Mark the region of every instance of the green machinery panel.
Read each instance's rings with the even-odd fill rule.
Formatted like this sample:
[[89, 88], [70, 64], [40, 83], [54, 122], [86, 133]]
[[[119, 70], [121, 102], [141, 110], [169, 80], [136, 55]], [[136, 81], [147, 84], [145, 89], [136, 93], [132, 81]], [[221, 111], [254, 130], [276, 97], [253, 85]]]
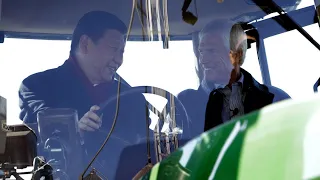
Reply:
[[289, 100], [274, 104], [257, 111], [236, 119], [200, 135], [189, 142], [160, 163], [156, 164], [148, 174], [141, 179], [145, 180], [198, 180], [202, 179], [233, 180], [248, 180], [252, 179], [267, 180], [295, 180], [308, 179], [313, 180], [320, 179], [320, 96], [316, 94], [313, 98], [301, 101]]

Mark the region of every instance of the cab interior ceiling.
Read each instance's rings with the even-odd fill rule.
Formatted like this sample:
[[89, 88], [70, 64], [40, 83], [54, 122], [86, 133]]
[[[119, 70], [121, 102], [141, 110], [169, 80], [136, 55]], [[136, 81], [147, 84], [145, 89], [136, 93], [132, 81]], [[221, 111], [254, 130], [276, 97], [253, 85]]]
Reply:
[[[302, 0], [227, 0], [220, 4], [215, 0], [177, 0], [173, 1], [169, 1], [167, 6], [170, 32], [170, 40], [190, 40], [192, 33], [198, 31], [207, 23], [216, 17], [220, 18], [223, 17], [238, 21], [248, 23], [253, 21], [252, 26], [258, 29], [260, 35], [266, 38], [285, 31], [296, 29], [313, 44], [320, 50], [319, 44], [306, 32], [301, 27], [314, 23], [315, 8], [312, 6], [294, 11]], [[52, 1], [34, 0], [0, 0], [0, 31], [6, 37], [19, 38], [63, 40], [70, 39], [74, 28], [80, 17], [87, 12], [94, 10], [103, 10], [115, 14], [128, 25], [130, 21], [133, 2], [142, 3], [141, 7], [145, 10], [147, 0], [136, 0], [132, 1], [124, 0], [59, 0]], [[141, 24], [137, 15], [141, 11], [136, 9], [129, 40], [142, 40], [143, 36]], [[182, 16], [182, 6], [188, 4], [187, 10], [194, 14], [198, 19], [194, 25], [186, 22]], [[265, 15], [277, 12], [281, 15], [268, 20], [254, 21], [263, 18]], [[268, 27], [273, 27], [272, 31], [267, 31]], [[289, 15], [281, 13], [287, 11]], [[298, 17], [293, 20], [289, 17]], [[154, 40], [159, 40], [155, 35]], [[162, 35], [165, 33], [162, 28]], [[270, 22], [273, 26], [268, 26]]]

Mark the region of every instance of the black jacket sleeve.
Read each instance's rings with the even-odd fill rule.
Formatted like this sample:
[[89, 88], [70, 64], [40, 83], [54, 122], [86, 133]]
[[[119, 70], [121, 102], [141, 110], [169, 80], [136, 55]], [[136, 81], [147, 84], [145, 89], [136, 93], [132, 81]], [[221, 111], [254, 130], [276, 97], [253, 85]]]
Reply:
[[39, 73], [40, 74], [35, 74], [30, 76], [23, 80], [23, 81], [20, 86], [19, 91], [19, 104], [21, 111], [19, 116], [21, 120], [25, 123], [33, 123], [37, 122], [37, 113], [40, 111], [45, 109], [49, 107], [49, 103], [48, 94], [50, 94], [50, 81], [49, 83], [47, 82], [51, 80], [45, 78], [44, 75]]

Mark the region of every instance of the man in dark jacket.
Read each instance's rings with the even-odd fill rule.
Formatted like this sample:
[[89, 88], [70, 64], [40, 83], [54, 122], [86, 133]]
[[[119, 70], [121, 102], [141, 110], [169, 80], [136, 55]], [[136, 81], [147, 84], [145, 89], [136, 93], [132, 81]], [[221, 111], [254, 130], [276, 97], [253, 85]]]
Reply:
[[274, 87], [270, 88], [257, 82], [249, 73], [240, 67], [244, 63], [247, 46], [246, 35], [240, 24], [235, 24], [223, 19], [213, 21], [204, 27], [199, 34], [199, 45], [197, 50], [199, 51], [199, 65], [200, 72], [203, 77], [201, 84], [198, 90], [185, 90], [178, 95], [178, 99], [183, 103], [192, 122], [193, 134], [195, 136], [201, 133], [219, 125], [233, 118], [256, 110], [274, 102], [285, 99], [290, 97], [286, 93], [279, 89]]
[[[20, 118], [27, 124], [37, 122], [37, 112], [50, 108], [72, 108], [77, 110], [79, 118], [78, 125], [80, 132], [84, 137], [84, 144], [87, 151], [87, 159], [85, 165], [74, 164], [82, 170], [88, 164], [88, 160], [92, 158], [102, 144], [111, 128], [116, 110], [116, 100], [112, 101], [106, 108], [98, 107], [104, 102], [109, 99], [117, 96], [118, 82], [114, 80], [117, 69], [122, 65], [127, 30], [126, 25], [114, 15], [101, 11], [94, 11], [86, 14], [80, 19], [74, 31], [71, 46], [70, 57], [59, 67], [34, 74], [23, 80], [19, 92], [21, 113]], [[109, 179], [115, 179], [115, 174], [122, 151], [125, 147], [143, 142], [146, 138], [146, 103], [142, 94], [133, 94], [120, 97], [117, 122], [114, 130], [107, 144], [102, 152], [93, 166], [100, 170]], [[126, 162], [122, 166], [126, 178], [130, 179], [144, 166], [147, 161], [147, 150], [145, 148], [138, 151], [135, 155], [142, 158], [140, 162]], [[131, 90], [128, 86], [121, 84], [121, 92]], [[103, 111], [103, 118], [97, 111], [99, 110]], [[70, 177], [73, 179], [78, 177]]]

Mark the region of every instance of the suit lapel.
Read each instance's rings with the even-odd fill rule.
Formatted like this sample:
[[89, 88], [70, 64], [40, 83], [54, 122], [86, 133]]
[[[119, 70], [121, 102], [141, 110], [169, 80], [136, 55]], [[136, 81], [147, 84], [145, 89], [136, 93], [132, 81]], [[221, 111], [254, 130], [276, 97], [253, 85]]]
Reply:
[[246, 114], [259, 109], [273, 102], [274, 95], [268, 91], [268, 89], [266, 86], [262, 85], [255, 80], [249, 73], [242, 69], [241, 70], [241, 71], [244, 76], [243, 93], [245, 97], [244, 100], [244, 110]]
[[222, 119], [223, 101], [223, 95], [219, 92], [215, 90], [216, 91], [214, 91], [210, 93], [209, 98], [206, 109], [205, 118], [205, 124], [204, 131], [206, 131], [218, 125], [222, 124]]

